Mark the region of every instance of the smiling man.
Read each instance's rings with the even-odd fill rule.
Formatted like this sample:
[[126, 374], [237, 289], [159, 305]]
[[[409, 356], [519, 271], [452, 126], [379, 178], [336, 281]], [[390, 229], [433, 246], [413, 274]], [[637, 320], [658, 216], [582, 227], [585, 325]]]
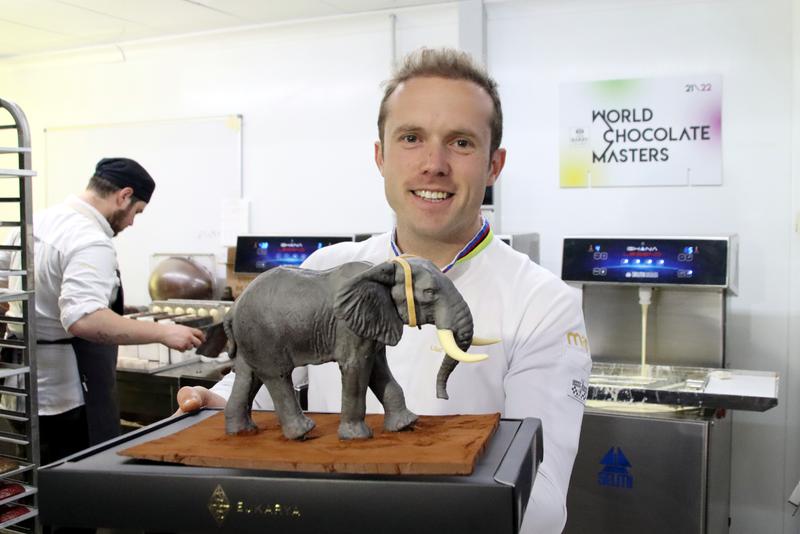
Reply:
[[505, 149], [498, 148], [500, 132], [492, 132], [492, 117], [500, 111], [484, 88], [469, 80], [444, 78], [430, 75], [409, 78], [387, 89], [379, 117], [380, 141], [375, 143], [375, 160], [385, 180], [386, 197], [397, 217], [396, 243], [402, 250], [431, 259], [441, 267], [445, 266], [481, 228], [480, 207], [487, 187], [494, 185], [505, 161]]
[[[453, 371], [448, 383], [449, 400], [437, 398], [435, 382], [442, 355], [434, 328], [406, 329], [398, 346], [385, 348], [390, 368], [405, 394], [408, 408], [417, 414], [434, 415], [499, 412], [506, 418], [536, 417], [543, 421], [544, 459], [537, 476], [521, 531], [540, 534], [561, 532], [566, 521], [566, 494], [577, 449], [591, 360], [587, 346], [572, 342], [586, 333], [578, 295], [556, 277], [496, 238], [479, 210], [487, 187], [495, 184], [507, 158], [501, 146], [502, 112], [495, 82], [464, 53], [453, 50], [421, 50], [409, 56], [386, 85], [378, 120], [379, 141], [375, 143], [374, 156], [385, 184], [385, 195], [396, 216], [395, 230], [360, 243], [343, 243], [321, 249], [306, 260], [304, 267], [321, 270], [357, 260], [379, 263], [403, 253], [429, 258], [447, 274], [470, 307], [477, 336], [502, 339], [500, 343], [481, 348], [490, 358], [477, 364], [461, 365]], [[334, 364], [307, 367], [310, 411], [340, 412], [341, 376]], [[178, 396], [179, 405], [188, 412], [204, 405], [223, 406], [234, 378], [229, 376], [210, 391], [199, 387], [182, 389]], [[253, 407], [270, 409], [271, 401], [262, 387]], [[370, 391], [367, 398], [367, 412], [381, 412], [381, 406]]]

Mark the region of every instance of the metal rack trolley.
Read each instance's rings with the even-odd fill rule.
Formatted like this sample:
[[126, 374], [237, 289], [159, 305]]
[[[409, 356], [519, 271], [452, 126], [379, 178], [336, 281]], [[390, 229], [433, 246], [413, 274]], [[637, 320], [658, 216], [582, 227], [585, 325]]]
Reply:
[[[0, 99], [0, 131], [3, 140], [12, 138], [13, 134], [6, 136], [2, 130], [12, 130], [17, 134], [16, 146], [0, 146], [0, 178], [4, 181], [17, 179], [18, 194], [0, 194], [0, 204], [18, 206], [18, 217], [1, 217], [0, 227], [19, 228], [20, 239], [14, 245], [0, 244], [0, 250], [11, 251], [14, 257], [9, 270], [0, 271], [0, 275], [8, 278], [9, 288], [0, 289], [0, 303], [18, 302], [22, 316], [0, 315], [0, 323], [14, 327], [19, 333], [16, 339], [0, 339], [0, 347], [20, 349], [21, 362], [0, 362], [0, 394], [7, 398], [17, 398], [17, 410], [0, 409], [0, 418], [13, 423], [10, 430], [0, 432], [0, 442], [5, 446], [0, 453], [0, 484], [21, 484], [23, 492], [0, 499], [0, 519], [0, 529], [6, 532], [41, 532], [37, 504], [37, 467], [39, 463], [39, 438], [37, 397], [35, 311], [34, 290], [35, 282], [34, 271], [32, 219], [32, 178], [36, 173], [31, 170], [31, 138], [27, 120], [21, 109], [14, 103]], [[12, 387], [4, 383], [6, 377], [21, 376], [20, 387]], [[13, 155], [17, 155], [16, 164], [11, 163]]]

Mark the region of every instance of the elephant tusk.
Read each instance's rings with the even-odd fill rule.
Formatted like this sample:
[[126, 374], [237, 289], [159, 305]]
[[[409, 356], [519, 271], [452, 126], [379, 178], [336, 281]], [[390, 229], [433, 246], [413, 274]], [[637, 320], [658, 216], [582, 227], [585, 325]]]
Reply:
[[472, 346], [483, 346], [495, 344], [500, 342], [500, 339], [488, 338], [473, 337], [471, 343]]
[[462, 351], [457, 345], [452, 331], [447, 329], [438, 329], [437, 334], [440, 342], [446, 354], [452, 358], [461, 362], [470, 363], [478, 362], [488, 358], [488, 354], [472, 354]]

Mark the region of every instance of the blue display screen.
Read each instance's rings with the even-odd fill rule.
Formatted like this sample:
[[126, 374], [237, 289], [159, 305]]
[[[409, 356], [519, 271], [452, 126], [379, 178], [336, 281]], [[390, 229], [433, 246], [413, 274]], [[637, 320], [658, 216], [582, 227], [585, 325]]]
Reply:
[[562, 271], [562, 279], [569, 281], [586, 282], [606, 282], [640, 284], [667, 284], [725, 286], [727, 282], [728, 241], [723, 239], [677, 239], [565, 238], [564, 243]]
[[310, 255], [316, 250], [335, 243], [353, 241], [353, 237], [341, 236], [314, 236], [292, 237], [254, 236], [238, 236], [234, 270], [238, 273], [260, 273], [278, 266], [298, 266]]

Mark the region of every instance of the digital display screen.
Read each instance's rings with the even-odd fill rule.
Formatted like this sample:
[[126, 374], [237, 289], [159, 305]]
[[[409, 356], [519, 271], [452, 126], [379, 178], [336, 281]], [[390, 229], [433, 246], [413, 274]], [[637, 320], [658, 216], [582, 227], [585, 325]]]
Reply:
[[238, 273], [260, 273], [278, 266], [298, 266], [315, 251], [326, 246], [341, 242], [353, 241], [353, 237], [343, 236], [314, 236], [292, 237], [264, 236], [238, 236], [234, 270]]
[[727, 286], [728, 241], [723, 239], [688, 239], [566, 238], [564, 244], [562, 270], [562, 279], [567, 281], [624, 283], [648, 285], [653, 284]]

